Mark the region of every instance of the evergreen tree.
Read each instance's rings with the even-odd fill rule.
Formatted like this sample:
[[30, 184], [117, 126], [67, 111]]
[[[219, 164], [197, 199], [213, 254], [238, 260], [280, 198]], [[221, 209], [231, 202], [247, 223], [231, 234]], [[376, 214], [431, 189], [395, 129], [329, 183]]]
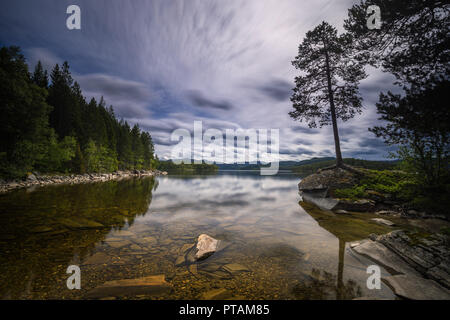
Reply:
[[51, 130], [48, 125], [48, 117], [51, 107], [46, 102], [46, 90], [38, 86], [31, 80], [25, 60], [18, 47], [2, 47], [0, 51], [0, 110], [2, 115], [0, 119], [0, 133], [2, 140], [0, 148], [0, 161], [1, 165], [0, 174], [7, 177], [20, 176], [33, 169], [34, 164], [48, 152], [49, 138], [52, 134]]
[[36, 66], [32, 77], [32, 81], [37, 85], [42, 88], [48, 89], [48, 74], [46, 70], [44, 70], [40, 61], [39, 60]]
[[361, 56], [358, 56], [352, 48], [352, 38], [347, 34], [338, 36], [337, 30], [326, 22], [323, 22], [313, 30], [308, 32], [299, 47], [298, 55], [292, 63], [296, 69], [300, 70], [303, 74], [295, 78], [296, 87], [291, 98], [294, 110], [288, 114], [293, 118], [300, 121], [306, 120], [310, 128], [332, 124], [333, 128], [336, 156], [336, 165], [341, 168], [343, 165], [337, 122], [337, 118], [345, 121], [355, 116], [356, 113], [361, 113], [362, 105], [362, 99], [359, 94], [358, 89], [359, 82], [366, 77]]
[[[449, 61], [449, 55], [450, 39], [447, 34], [450, 27], [450, 20], [449, 16], [450, 6], [447, 1], [435, 0], [417, 0], [403, 1], [381, 0], [363, 0], [358, 4], [354, 5], [349, 11], [348, 18], [345, 22], [345, 28], [355, 37], [355, 44], [361, 52], [366, 52], [369, 61], [375, 66], [382, 65], [385, 71], [392, 73], [399, 80], [400, 84], [425, 83], [431, 80], [444, 77], [448, 74], [450, 66]], [[367, 26], [367, 9], [370, 4], [379, 6], [381, 13], [381, 29], [369, 30]]]
[[2, 140], [0, 151], [0, 175], [6, 177], [19, 177], [34, 169], [44, 172], [72, 172], [76, 173], [93, 172], [109, 172], [121, 169], [151, 169], [154, 156], [154, 148], [150, 133], [142, 132], [137, 124], [131, 129], [127, 122], [117, 120], [112, 105], [108, 109], [102, 96], [99, 103], [93, 98], [87, 103], [77, 82], [74, 82], [67, 61], [61, 66], [56, 65], [51, 72], [51, 83], [49, 87], [47, 73], [40, 62], [36, 65], [33, 75], [30, 75], [24, 58], [17, 47], [0, 48], [0, 104], [2, 115], [0, 120]]

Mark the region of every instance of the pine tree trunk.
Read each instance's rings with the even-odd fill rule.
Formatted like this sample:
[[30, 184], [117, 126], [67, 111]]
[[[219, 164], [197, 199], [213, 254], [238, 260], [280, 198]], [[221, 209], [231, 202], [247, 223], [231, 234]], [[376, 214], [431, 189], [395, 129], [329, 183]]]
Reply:
[[337, 123], [335, 107], [334, 102], [334, 98], [332, 89], [330, 69], [329, 62], [329, 58], [327, 50], [325, 48], [326, 68], [328, 87], [329, 98], [331, 114], [333, 129], [335, 143], [336, 161], [336, 166], [340, 168], [343, 164], [342, 156], [340, 148], [340, 143], [338, 130]]

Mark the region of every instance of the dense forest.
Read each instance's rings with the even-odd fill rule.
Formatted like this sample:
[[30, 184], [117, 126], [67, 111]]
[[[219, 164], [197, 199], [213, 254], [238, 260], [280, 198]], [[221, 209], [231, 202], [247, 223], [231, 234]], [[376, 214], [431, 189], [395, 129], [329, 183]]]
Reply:
[[112, 106], [107, 107], [102, 97], [99, 102], [92, 98], [89, 102], [85, 99], [78, 83], [72, 78], [68, 63], [64, 62], [62, 66], [55, 65], [49, 77], [39, 61], [33, 72], [30, 72], [25, 60], [18, 47], [1, 47], [0, 52], [0, 105], [1, 111], [0, 126], [2, 141], [0, 148], [0, 176], [4, 178], [24, 177], [29, 172], [53, 172], [82, 174], [88, 172], [110, 172], [118, 170], [145, 170], [153, 168], [157, 162], [154, 152], [154, 147], [151, 136], [148, 132], [142, 131], [137, 124], [132, 127], [125, 121], [117, 119]]

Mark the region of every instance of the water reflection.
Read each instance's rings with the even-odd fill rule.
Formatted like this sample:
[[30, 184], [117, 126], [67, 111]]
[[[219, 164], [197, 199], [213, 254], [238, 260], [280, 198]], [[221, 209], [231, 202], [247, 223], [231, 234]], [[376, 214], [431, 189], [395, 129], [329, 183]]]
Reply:
[[[345, 242], [361, 235], [360, 229], [370, 232], [373, 225], [360, 227], [356, 233], [352, 224], [346, 221], [331, 222], [314, 209], [298, 206], [297, 177], [286, 174], [274, 177], [262, 177], [257, 174], [226, 172], [215, 176], [187, 177], [176, 176], [130, 180], [87, 185], [48, 187], [31, 192], [21, 191], [0, 197], [0, 243], [2, 255], [0, 259], [0, 298], [64, 298], [77, 299], [86, 297], [89, 291], [107, 281], [163, 274], [173, 288], [170, 292], [156, 296], [147, 295], [119, 298], [168, 299], [199, 299], [212, 289], [223, 288], [235, 299], [345, 299], [365, 295], [386, 298], [392, 297], [392, 293], [385, 287], [376, 293], [365, 289], [367, 261], [354, 256], [346, 249]], [[204, 261], [192, 264], [182, 263], [186, 248], [191, 248], [200, 233], [206, 233], [226, 243], [223, 249]], [[82, 272], [82, 289], [70, 291], [66, 287], [66, 269], [69, 264], [80, 264]]]
[[33, 298], [60, 297], [59, 290], [64, 289], [63, 282], [56, 286], [57, 280], [66, 277], [65, 271], [68, 265], [77, 263], [91, 254], [95, 247], [95, 244], [104, 240], [111, 230], [118, 230], [131, 226], [137, 216], [144, 214], [150, 205], [153, 190], [157, 188], [157, 182], [152, 178], [138, 180], [116, 181], [83, 185], [65, 186], [52, 186], [35, 189], [34, 193], [27, 189], [0, 196], [0, 298]]

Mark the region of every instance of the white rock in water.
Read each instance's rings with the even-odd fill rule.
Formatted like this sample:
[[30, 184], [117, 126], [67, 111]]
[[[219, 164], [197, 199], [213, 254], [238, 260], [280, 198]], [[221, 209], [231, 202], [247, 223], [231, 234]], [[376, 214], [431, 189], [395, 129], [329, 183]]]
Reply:
[[371, 219], [371, 220], [376, 222], [380, 224], [383, 224], [388, 226], [392, 226], [396, 225], [392, 222], [388, 220], [380, 218], [375, 218]]
[[198, 251], [196, 252], [195, 257], [197, 260], [201, 260], [206, 258], [213, 254], [213, 253], [217, 251], [219, 244], [219, 240], [213, 238], [206, 234], [201, 234], [198, 238], [197, 246], [196, 247]]

